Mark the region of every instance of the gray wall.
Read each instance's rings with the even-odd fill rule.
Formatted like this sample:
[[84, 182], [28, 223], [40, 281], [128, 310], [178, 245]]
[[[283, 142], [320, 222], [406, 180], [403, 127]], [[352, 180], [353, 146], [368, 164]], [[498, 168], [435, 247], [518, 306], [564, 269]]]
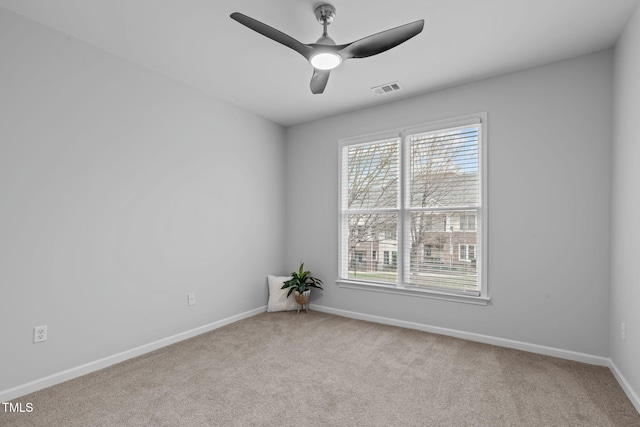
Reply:
[[[0, 391], [266, 305], [266, 273], [281, 270], [284, 233], [284, 132], [281, 127], [56, 32], [0, 9]], [[32, 327], [45, 324], [49, 326], [49, 339], [46, 343], [32, 344]], [[196, 292], [197, 305], [187, 307], [187, 292]]]
[[[615, 59], [615, 82], [613, 180], [612, 226], [612, 264], [610, 346], [612, 360], [635, 392], [640, 394], [640, 275], [638, 271], [640, 256], [640, 223], [638, 219], [640, 215], [640, 140], [638, 132], [640, 113], [640, 6], [631, 18], [616, 48]], [[626, 323], [626, 341], [621, 338], [621, 322]], [[636, 402], [640, 402], [640, 398], [636, 394]]]
[[[326, 291], [315, 293], [314, 303], [319, 306], [495, 337], [603, 357], [608, 357], [609, 311], [609, 256], [613, 71], [612, 50], [601, 52], [444, 90], [372, 108], [287, 128], [287, 264], [293, 268], [300, 260], [327, 283]], [[403, 126], [463, 115], [481, 111], [488, 112], [489, 201], [488, 266], [490, 305], [482, 306], [340, 288], [334, 282], [337, 277], [337, 239], [338, 139]]]

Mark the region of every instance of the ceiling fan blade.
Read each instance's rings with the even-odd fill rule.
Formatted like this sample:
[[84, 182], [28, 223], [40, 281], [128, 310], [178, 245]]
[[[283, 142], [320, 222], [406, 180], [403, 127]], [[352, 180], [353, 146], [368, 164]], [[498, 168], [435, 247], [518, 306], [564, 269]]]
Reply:
[[308, 59], [312, 49], [308, 46], [300, 42], [288, 35], [274, 28], [252, 18], [238, 12], [234, 12], [229, 16], [233, 19], [251, 29], [275, 41], [296, 51]]
[[319, 70], [314, 68], [314, 73], [311, 80], [310, 85], [311, 90], [313, 94], [319, 94], [323, 93], [328, 81], [330, 73], [330, 70]]
[[394, 47], [406, 41], [420, 33], [423, 29], [424, 25], [424, 20], [419, 20], [404, 25], [369, 36], [346, 45], [339, 53], [345, 60], [351, 58], [362, 58], [372, 56], [381, 53]]

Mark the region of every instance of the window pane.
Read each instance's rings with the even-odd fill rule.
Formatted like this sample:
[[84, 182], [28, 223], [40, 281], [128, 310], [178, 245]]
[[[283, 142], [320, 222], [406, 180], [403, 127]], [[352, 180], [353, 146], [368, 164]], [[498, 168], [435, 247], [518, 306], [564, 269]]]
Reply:
[[443, 287], [453, 289], [475, 289], [479, 286], [476, 266], [475, 251], [477, 243], [477, 230], [460, 230], [459, 226], [453, 225], [445, 229], [438, 226], [434, 227], [433, 224], [455, 224], [460, 216], [460, 211], [435, 211], [431, 212], [412, 212], [410, 218], [409, 238], [410, 270], [406, 282], [412, 285], [430, 287]]
[[398, 154], [399, 140], [393, 140], [345, 147], [347, 154], [347, 178], [348, 182], [347, 201], [347, 209], [394, 208], [398, 206]]
[[397, 282], [397, 270], [398, 266], [397, 251], [397, 214], [349, 214], [348, 219], [348, 278], [386, 282]]
[[479, 205], [478, 126], [451, 129], [443, 132], [415, 134], [410, 137], [410, 164], [409, 179], [410, 183], [409, 200], [410, 207], [437, 207], [474, 206]]

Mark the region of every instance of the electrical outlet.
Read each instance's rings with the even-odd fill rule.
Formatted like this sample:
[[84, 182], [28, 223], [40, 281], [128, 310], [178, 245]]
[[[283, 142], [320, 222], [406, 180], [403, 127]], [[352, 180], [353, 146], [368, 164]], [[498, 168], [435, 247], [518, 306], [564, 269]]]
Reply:
[[624, 322], [621, 322], [621, 330], [620, 328], [621, 337], [622, 341], [626, 341], [626, 326]]
[[188, 293], [188, 305], [191, 306], [195, 304], [196, 302], [196, 297], [195, 293]]
[[42, 325], [44, 326], [35, 326], [33, 332], [34, 332], [33, 341], [35, 343], [42, 342], [47, 340], [47, 325]]

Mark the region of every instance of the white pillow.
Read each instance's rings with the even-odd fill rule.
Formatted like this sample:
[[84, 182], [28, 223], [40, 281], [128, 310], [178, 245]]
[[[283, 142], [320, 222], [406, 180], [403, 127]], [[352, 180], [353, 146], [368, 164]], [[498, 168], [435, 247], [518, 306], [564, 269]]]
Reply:
[[297, 303], [293, 295], [287, 298], [288, 289], [281, 289], [285, 281], [291, 280], [291, 276], [283, 277], [285, 276], [278, 276], [268, 275], [269, 296], [267, 308], [267, 312], [274, 312], [296, 310], [300, 307]]

